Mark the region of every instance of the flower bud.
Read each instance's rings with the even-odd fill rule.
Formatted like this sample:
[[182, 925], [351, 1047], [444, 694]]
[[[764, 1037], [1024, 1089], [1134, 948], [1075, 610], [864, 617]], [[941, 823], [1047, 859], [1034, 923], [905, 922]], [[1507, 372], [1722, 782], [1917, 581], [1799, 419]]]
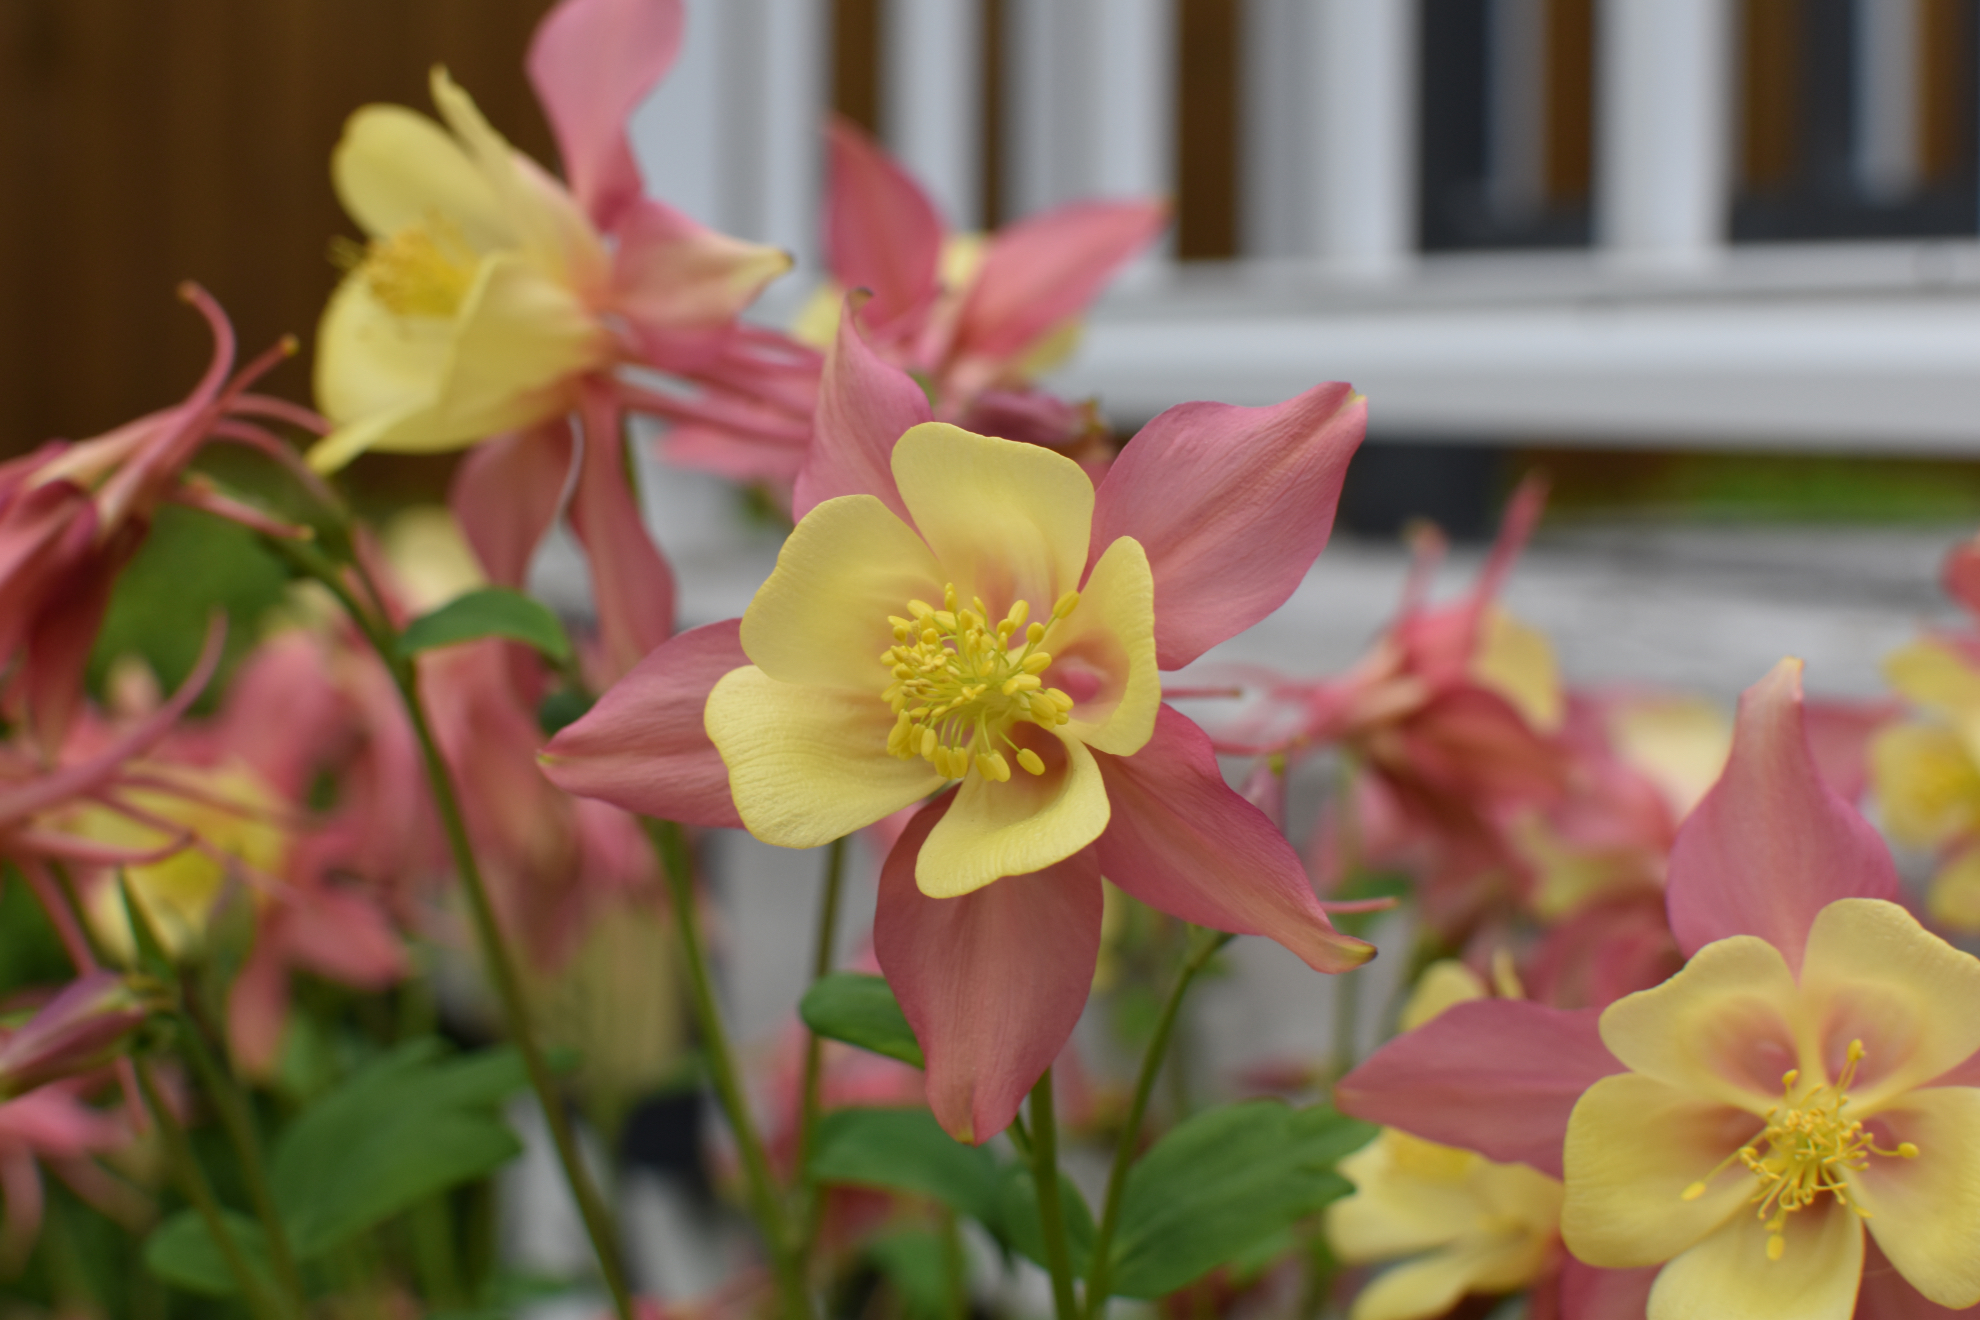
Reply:
[[9, 1099], [51, 1081], [89, 1071], [122, 1054], [127, 1037], [164, 1003], [163, 988], [149, 978], [99, 970], [80, 977], [44, 1005], [24, 1024], [0, 1041], [0, 1100]]

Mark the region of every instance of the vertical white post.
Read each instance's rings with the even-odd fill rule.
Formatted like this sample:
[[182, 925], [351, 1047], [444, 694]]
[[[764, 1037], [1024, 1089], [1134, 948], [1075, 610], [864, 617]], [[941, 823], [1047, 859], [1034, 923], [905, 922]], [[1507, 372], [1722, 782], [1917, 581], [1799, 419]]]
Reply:
[[1856, 0], [1854, 17], [1856, 41], [1854, 171], [1867, 193], [1884, 200], [1901, 197], [1916, 188], [1920, 172], [1920, 60], [1921, 20], [1919, 0]]
[[982, 12], [979, 0], [892, 0], [883, 11], [882, 41], [884, 134], [891, 149], [928, 190], [953, 227], [967, 230], [979, 227], [981, 207]]
[[1004, 0], [1004, 149], [1003, 172], [1005, 213], [1010, 219], [1043, 210], [1067, 199], [1069, 177], [1068, 158], [1079, 154], [1079, 126], [1067, 102], [1077, 94], [1068, 76], [1080, 64], [1075, 53], [1083, 17], [1078, 0]]
[[727, 110], [722, 101], [721, 36], [717, 5], [710, 0], [689, 0], [683, 46], [673, 68], [632, 117], [628, 131], [649, 192], [705, 224], [723, 224], [724, 189], [722, 174], [726, 143], [722, 136]]
[[1597, 241], [1620, 259], [1651, 265], [1682, 266], [1708, 263], [1723, 245], [1728, 218], [1733, 117], [1732, 56], [1735, 36], [1731, 0], [1603, 0], [1598, 17], [1598, 134], [1595, 211]]
[[761, 148], [755, 155], [763, 180], [756, 238], [790, 250], [801, 266], [815, 267], [818, 257], [823, 150], [822, 130], [827, 106], [827, 67], [829, 0], [766, 0], [763, 31], [748, 36], [762, 46], [764, 74]]
[[1089, 27], [1097, 46], [1085, 75], [1092, 102], [1093, 147], [1090, 172], [1082, 181], [1082, 192], [1110, 196], [1163, 196], [1174, 192], [1175, 67], [1173, 0], [1088, 0], [1094, 16]]
[[1315, 108], [1318, 129], [1308, 177], [1318, 253], [1333, 269], [1348, 276], [1383, 276], [1407, 266], [1416, 247], [1418, 55], [1416, 5], [1398, 0], [1312, 0], [1318, 21], [1311, 26], [1309, 64], [1320, 101]]
[[1246, 0], [1242, 13], [1243, 33], [1240, 118], [1242, 143], [1242, 252], [1248, 256], [1279, 258], [1312, 255], [1313, 221], [1307, 212], [1311, 191], [1306, 178], [1314, 150], [1316, 93], [1314, 73], [1307, 63], [1311, 42], [1307, 30], [1315, 17], [1307, 0]]

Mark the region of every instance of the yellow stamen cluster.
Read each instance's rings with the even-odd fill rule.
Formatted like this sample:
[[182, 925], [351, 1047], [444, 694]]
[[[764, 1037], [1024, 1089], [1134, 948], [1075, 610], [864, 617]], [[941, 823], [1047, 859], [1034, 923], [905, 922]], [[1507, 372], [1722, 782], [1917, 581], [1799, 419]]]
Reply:
[[998, 623], [980, 597], [959, 610], [956, 588], [949, 583], [940, 609], [918, 599], [908, 602], [909, 617], [889, 616], [895, 642], [880, 658], [892, 678], [883, 695], [898, 717], [888, 739], [888, 752], [904, 760], [920, 755], [946, 778], [963, 779], [973, 767], [990, 781], [1009, 781], [1012, 768], [1001, 747], [1010, 747], [1018, 764], [1033, 776], [1044, 773], [1044, 763], [1034, 750], [1017, 747], [1008, 734], [1013, 724], [1025, 720], [1048, 729], [1068, 722], [1073, 701], [1064, 691], [1045, 687], [1042, 676], [1053, 660], [1041, 647], [1052, 626], [1070, 615], [1078, 603], [1079, 593], [1069, 590], [1055, 603], [1049, 621], [1027, 623], [1029, 604], [1020, 599]]
[[1761, 1186], [1751, 1199], [1758, 1217], [1767, 1220], [1769, 1261], [1779, 1261], [1784, 1253], [1786, 1216], [1813, 1204], [1825, 1191], [1866, 1219], [1869, 1212], [1850, 1201], [1843, 1171], [1865, 1169], [1870, 1155], [1910, 1159], [1920, 1153], [1914, 1143], [1904, 1142], [1889, 1150], [1876, 1147], [1860, 1120], [1845, 1118], [1843, 1111], [1849, 1102], [1848, 1092], [1865, 1052], [1861, 1040], [1851, 1042], [1844, 1067], [1834, 1086], [1817, 1086], [1796, 1101], [1799, 1070], [1789, 1070], [1783, 1077], [1783, 1102], [1767, 1111], [1767, 1126], [1708, 1176], [1684, 1190], [1683, 1199], [1693, 1200], [1704, 1194], [1708, 1180], [1737, 1160], [1756, 1176]]
[[387, 237], [359, 246], [348, 242], [333, 246], [333, 259], [362, 278], [376, 300], [396, 315], [452, 318], [472, 285], [479, 259], [454, 222], [442, 215], [434, 214]]

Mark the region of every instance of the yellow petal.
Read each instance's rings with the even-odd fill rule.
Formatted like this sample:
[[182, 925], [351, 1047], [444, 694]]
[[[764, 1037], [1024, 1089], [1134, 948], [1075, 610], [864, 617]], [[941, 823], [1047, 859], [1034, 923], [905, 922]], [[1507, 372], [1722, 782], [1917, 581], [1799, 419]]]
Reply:
[[1850, 1092], [1852, 1113], [1865, 1115], [1980, 1051], [1980, 961], [1925, 930], [1907, 911], [1892, 902], [1846, 898], [1823, 907], [1810, 928], [1801, 976], [1804, 1005], [1799, 1050], [1807, 1068], [1822, 1067], [1827, 1081], [1836, 1078], [1853, 1039], [1866, 1047]]
[[1103, 779], [1091, 753], [1076, 738], [1047, 736], [1032, 725], [1019, 724], [1011, 735], [1041, 754], [1047, 773], [1036, 776], [1020, 771], [1005, 782], [992, 781], [977, 773], [965, 778], [948, 812], [930, 833], [919, 854], [916, 873], [917, 887], [931, 898], [965, 895], [1003, 876], [1028, 874], [1065, 859], [1095, 840], [1108, 824], [1110, 810]]
[[514, 148], [489, 124], [466, 91], [453, 82], [443, 67], [435, 66], [430, 75], [430, 92], [446, 123], [458, 137], [498, 203], [518, 246], [562, 282], [600, 294], [608, 262], [601, 240], [568, 190]]
[[333, 293], [319, 324], [313, 382], [318, 407], [330, 421], [342, 425], [418, 402], [429, 402], [436, 396], [446, 367], [452, 339], [450, 322], [426, 317], [399, 317], [373, 297], [366, 279], [356, 274], [343, 280]]
[[380, 239], [440, 215], [452, 223], [471, 246], [482, 252], [513, 246], [519, 239], [493, 188], [456, 139], [432, 119], [399, 105], [370, 105], [353, 113], [331, 158], [332, 182], [343, 207], [369, 236]]
[[1468, 966], [1454, 959], [1443, 959], [1432, 964], [1423, 971], [1402, 1011], [1398, 1026], [1404, 1031], [1414, 1030], [1456, 1004], [1486, 997], [1488, 993], [1483, 982]]
[[1927, 896], [1927, 907], [1936, 924], [1962, 934], [1980, 933], [1980, 848], [1969, 847], [1951, 856], [1932, 878]]
[[1546, 635], [1518, 621], [1507, 610], [1495, 605], [1487, 611], [1482, 622], [1480, 645], [1470, 667], [1472, 678], [1507, 699], [1532, 726], [1547, 733], [1559, 730], [1565, 713], [1565, 702], [1556, 657]]
[[1608, 721], [1610, 733], [1624, 759], [1650, 777], [1665, 793], [1679, 817], [1685, 816], [1719, 777], [1730, 752], [1732, 729], [1724, 710], [1702, 697], [1630, 701], [1612, 712]]
[[[1656, 1080], [1636, 1074], [1621, 1074], [1601, 1079], [1580, 1098], [1571, 1114], [1563, 1152], [1566, 1193], [1561, 1215], [1562, 1238], [1578, 1259], [1605, 1268], [1635, 1268], [1668, 1260], [1743, 1212], [1755, 1187], [1754, 1175], [1736, 1161], [1721, 1170], [1721, 1164], [1762, 1126], [1760, 1120], [1741, 1111], [1695, 1098]], [[1685, 1192], [1701, 1180], [1707, 1183], [1704, 1193], [1687, 1201]]]
[[1357, 1295], [1350, 1310], [1350, 1320], [1424, 1320], [1446, 1314], [1465, 1293], [1486, 1290], [1478, 1283], [1480, 1276], [1489, 1270], [1494, 1247], [1486, 1243], [1463, 1243], [1390, 1268], [1368, 1283]]
[[894, 681], [880, 658], [894, 643], [889, 616], [908, 617], [908, 601], [918, 599], [941, 605], [943, 582], [939, 565], [920, 538], [873, 495], [858, 494], [827, 500], [808, 512], [785, 541], [773, 571], [747, 607], [740, 628], [744, 652], [763, 672], [784, 682], [832, 687], [877, 698]]
[[1698, 1100], [1735, 1105], [1760, 1115], [1780, 1100], [1782, 1074], [1800, 1065], [1795, 1029], [1797, 988], [1782, 956], [1771, 944], [1754, 936], [1736, 936], [1704, 946], [1680, 971], [1659, 986], [1624, 997], [1605, 1010], [1599, 1023], [1604, 1044], [1629, 1068], [1672, 1086]]
[[1980, 826], [1980, 771], [1963, 740], [1951, 729], [1931, 724], [1899, 724], [1881, 729], [1870, 744], [1869, 757], [1871, 780], [1886, 828], [1897, 841], [1916, 847], [1930, 847]]
[[486, 261], [458, 316], [449, 370], [443, 377], [438, 403], [452, 439], [463, 442], [526, 426], [568, 409], [572, 402], [571, 388], [577, 375], [608, 365], [613, 353], [612, 337], [571, 290], [517, 255], [500, 254]]
[[945, 423], [923, 423], [903, 434], [892, 452], [892, 470], [908, 513], [964, 600], [980, 595], [997, 616], [1019, 599], [1028, 600], [1035, 618], [1043, 618], [1064, 591], [1075, 588], [1085, 567], [1094, 499], [1092, 482], [1075, 462], [1039, 446], [980, 436]]
[[711, 692], [704, 713], [704, 725], [729, 771], [731, 791], [743, 822], [754, 836], [778, 846], [801, 848], [828, 843], [908, 806], [940, 787], [943, 782], [922, 759], [900, 760], [886, 752], [886, 739], [895, 717], [879, 696], [855, 697], [836, 690], [778, 682], [751, 665], [725, 675]]
[[1850, 1320], [1862, 1272], [1863, 1234], [1858, 1216], [1828, 1200], [1787, 1217], [1785, 1252], [1779, 1261], [1769, 1261], [1764, 1221], [1750, 1212], [1733, 1215], [1722, 1229], [1672, 1261], [1656, 1278], [1646, 1312], [1650, 1320]]
[[1067, 673], [1078, 670], [1098, 680], [1098, 688], [1075, 704], [1066, 732], [1102, 752], [1128, 756], [1143, 747], [1152, 736], [1161, 698], [1154, 634], [1152, 574], [1143, 548], [1133, 538], [1121, 537], [1108, 547], [1095, 565], [1072, 615], [1054, 625], [1045, 644], [1055, 662], [1043, 677], [1048, 685], [1064, 686]]
[[1480, 1205], [1470, 1193], [1467, 1181], [1486, 1161], [1478, 1154], [1417, 1139], [1387, 1128], [1373, 1143], [1341, 1161], [1339, 1171], [1355, 1185], [1356, 1193], [1328, 1207], [1326, 1222], [1329, 1241], [1340, 1259], [1349, 1264], [1368, 1263], [1408, 1255], [1448, 1244], [1476, 1229]]
[[1961, 1310], [1980, 1302], [1980, 1141], [1980, 1090], [1962, 1087], [1916, 1091], [1877, 1116], [1890, 1135], [1880, 1145], [1909, 1140], [1919, 1148], [1915, 1160], [1871, 1155], [1865, 1168], [1847, 1175], [1858, 1205], [1870, 1214], [1866, 1224], [1889, 1260], [1914, 1287], [1939, 1305]]
[[834, 281], [828, 279], [822, 282], [806, 299], [790, 322], [789, 331], [793, 338], [822, 350], [829, 350], [835, 341], [846, 291]]
[[1972, 729], [1980, 719], [1980, 672], [1963, 655], [1942, 643], [1922, 638], [1903, 647], [1886, 658], [1882, 667], [1887, 682], [1910, 702], [1949, 721], [1967, 737], [1970, 749], [1973, 745]]
[[435, 430], [433, 397], [429, 396], [409, 401], [398, 407], [374, 413], [338, 427], [313, 445], [306, 454], [307, 463], [319, 473], [333, 473], [372, 448], [385, 448], [381, 442], [398, 435], [425, 435]]

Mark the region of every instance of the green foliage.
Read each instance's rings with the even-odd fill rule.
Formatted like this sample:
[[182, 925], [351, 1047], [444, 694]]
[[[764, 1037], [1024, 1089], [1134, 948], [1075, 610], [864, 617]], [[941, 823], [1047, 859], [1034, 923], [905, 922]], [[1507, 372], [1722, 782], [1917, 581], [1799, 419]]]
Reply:
[[487, 587], [466, 593], [411, 622], [399, 640], [400, 655], [409, 658], [422, 651], [455, 645], [489, 637], [499, 637], [531, 646], [557, 664], [569, 663], [573, 653], [571, 642], [557, 616], [540, 602], [520, 592], [504, 587]]
[[0, 876], [0, 995], [22, 987], [63, 983], [73, 978], [73, 968], [53, 927], [30, 888], [10, 864]]
[[815, 981], [802, 1000], [799, 1011], [804, 1022], [817, 1035], [851, 1044], [919, 1068], [925, 1066], [922, 1051], [890, 988], [881, 976], [843, 972], [831, 974]]
[[[171, 1216], [152, 1232], [144, 1247], [144, 1262], [158, 1276], [179, 1287], [208, 1296], [231, 1296], [238, 1291], [235, 1278], [222, 1254], [197, 1212], [188, 1209]], [[259, 1275], [267, 1288], [273, 1288], [264, 1235], [259, 1224], [245, 1215], [225, 1210], [222, 1215], [229, 1233], [248, 1260], [250, 1269]]]
[[[497, 1109], [527, 1081], [518, 1055], [509, 1048], [447, 1058], [439, 1041], [429, 1039], [407, 1043], [376, 1059], [304, 1111], [275, 1141], [269, 1166], [273, 1198], [296, 1256], [303, 1262], [318, 1258], [431, 1196], [492, 1171], [521, 1151], [520, 1143], [501, 1120]], [[201, 1221], [181, 1214], [160, 1227], [147, 1244], [146, 1259], [164, 1277], [183, 1286], [221, 1294], [233, 1291], [233, 1281]]]
[[950, 1277], [954, 1262], [941, 1234], [923, 1229], [909, 1229], [886, 1235], [869, 1244], [866, 1252], [900, 1299], [902, 1312], [913, 1320], [939, 1320], [950, 1313], [951, 1290], [961, 1282]]
[[1375, 1129], [1320, 1107], [1295, 1111], [1276, 1101], [1255, 1101], [1219, 1107], [1197, 1115], [1167, 1134], [1134, 1165], [1126, 1179], [1119, 1229], [1113, 1244], [1112, 1294], [1151, 1299], [1185, 1286], [1217, 1266], [1242, 1258], [1263, 1243], [1352, 1189], [1333, 1169], [1338, 1158], [1371, 1140]]
[[[999, 1214], [1004, 1242], [1014, 1251], [1040, 1265], [1048, 1268], [1037, 1202], [1036, 1183], [1030, 1168], [1015, 1163], [1004, 1166], [999, 1194]], [[1069, 1258], [1074, 1275], [1082, 1277], [1088, 1275], [1095, 1232], [1094, 1220], [1085, 1199], [1063, 1172], [1060, 1176], [1060, 1201]]]
[[808, 1169], [821, 1182], [860, 1185], [929, 1196], [994, 1228], [999, 1224], [1000, 1180], [997, 1159], [988, 1149], [958, 1144], [943, 1130], [930, 1112], [917, 1109], [843, 1109], [824, 1115], [819, 1124]]
[[193, 510], [168, 505], [159, 510], [147, 539], [117, 581], [88, 666], [90, 685], [99, 687], [112, 660], [132, 654], [146, 661], [166, 689], [175, 689], [191, 673], [205, 638], [209, 618], [218, 609], [230, 618], [222, 675], [256, 643], [255, 621], [281, 600], [288, 580], [286, 568], [260, 545], [255, 534], [236, 524]]
[[[1409, 897], [1413, 889], [1411, 878], [1405, 874], [1393, 872], [1360, 872], [1351, 876], [1335, 891], [1325, 896], [1331, 901], [1359, 901], [1378, 898], [1390, 898], [1402, 901]], [[1343, 933], [1358, 937], [1364, 936], [1372, 925], [1388, 913], [1381, 911], [1360, 913], [1340, 913], [1330, 917], [1334, 926]]]

